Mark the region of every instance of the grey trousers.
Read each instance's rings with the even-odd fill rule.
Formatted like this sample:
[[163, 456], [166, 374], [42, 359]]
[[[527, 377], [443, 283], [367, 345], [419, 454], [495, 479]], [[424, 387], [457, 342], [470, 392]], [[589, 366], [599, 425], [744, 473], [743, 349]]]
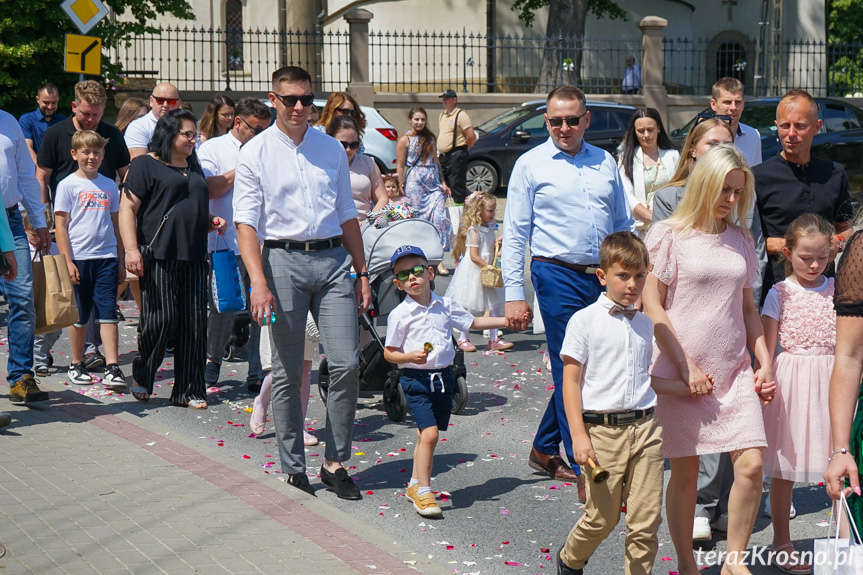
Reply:
[[[216, 308], [212, 298], [212, 291], [208, 282], [207, 290], [208, 298], [207, 333], [207, 358], [214, 363], [221, 364], [224, 356], [225, 350], [231, 335], [235, 321], [236, 316], [236, 312], [231, 312], [219, 313]], [[246, 276], [246, 270], [241, 257], [237, 256], [237, 264], [241, 278]], [[212, 275], [212, 267], [210, 267], [210, 279]]]
[[695, 517], [706, 517], [712, 522], [716, 521], [720, 515], [727, 512], [728, 499], [734, 478], [733, 466], [729, 453], [703, 455], [699, 457], [699, 473], [697, 483], [698, 492], [695, 513]]
[[306, 317], [309, 310], [318, 326], [329, 367], [330, 378], [326, 418], [325, 459], [342, 463], [350, 458], [352, 437], [358, 397], [358, 327], [354, 287], [350, 272], [352, 259], [343, 247], [316, 252], [294, 251], [264, 247], [262, 254], [263, 269], [269, 288], [276, 300], [276, 320], [271, 329], [272, 373], [272, 409], [283, 473], [302, 473], [306, 469], [303, 439], [303, 423], [301, 393]]
[[34, 366], [48, 366], [49, 356], [51, 350], [62, 334], [62, 329], [53, 331], [34, 336]]

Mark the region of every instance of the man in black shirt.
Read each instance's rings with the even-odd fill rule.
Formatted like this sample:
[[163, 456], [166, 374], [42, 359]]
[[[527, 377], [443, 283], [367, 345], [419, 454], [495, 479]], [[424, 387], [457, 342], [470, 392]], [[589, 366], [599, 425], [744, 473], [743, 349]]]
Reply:
[[772, 285], [785, 279], [784, 264], [779, 257], [785, 244], [784, 235], [789, 224], [798, 216], [808, 213], [816, 213], [834, 223], [836, 234], [832, 241], [831, 261], [854, 232], [850, 224], [854, 214], [847, 175], [840, 164], [810, 155], [812, 142], [822, 123], [818, 116], [818, 106], [810, 94], [802, 90], [790, 90], [780, 101], [777, 107], [775, 126], [782, 145], [781, 153], [754, 167], [756, 197], [768, 254], [768, 263], [762, 288], [762, 302]]
[[101, 121], [105, 108], [107, 97], [104, 87], [96, 81], [89, 80], [80, 82], [75, 86], [75, 99], [72, 104], [73, 116], [47, 130], [38, 151], [36, 176], [42, 189], [42, 202], [53, 201], [53, 192], [60, 181], [79, 168], [71, 155], [71, 139], [73, 134], [80, 130], [94, 130], [109, 141], [106, 147], [104, 159], [99, 169], [99, 173], [113, 180], [124, 177], [130, 161], [129, 153], [121, 133], [115, 126]]

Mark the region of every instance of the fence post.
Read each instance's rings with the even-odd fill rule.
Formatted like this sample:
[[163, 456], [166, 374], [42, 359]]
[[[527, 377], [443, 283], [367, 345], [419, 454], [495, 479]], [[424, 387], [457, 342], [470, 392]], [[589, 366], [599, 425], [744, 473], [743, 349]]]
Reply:
[[362, 105], [374, 106], [375, 94], [373, 85], [370, 81], [369, 46], [369, 22], [374, 17], [370, 11], [360, 8], [355, 8], [345, 13], [344, 18], [349, 23], [350, 55], [350, 82], [347, 87], [347, 91], [351, 93]]
[[655, 16], [646, 16], [636, 24], [642, 33], [642, 91], [644, 98], [644, 105], [658, 110], [665, 124], [668, 125], [667, 114], [667, 99], [668, 95], [663, 83], [663, 48], [662, 44], [663, 30], [667, 27], [668, 21], [663, 18]]

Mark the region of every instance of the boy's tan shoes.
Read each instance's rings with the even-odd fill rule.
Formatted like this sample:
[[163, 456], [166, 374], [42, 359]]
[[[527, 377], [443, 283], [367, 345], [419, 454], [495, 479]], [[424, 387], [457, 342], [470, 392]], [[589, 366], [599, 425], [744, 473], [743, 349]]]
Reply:
[[442, 515], [442, 512], [440, 508], [437, 504], [433, 493], [429, 492], [424, 494], [415, 496], [413, 500], [413, 505], [418, 514], [424, 517], [438, 517]]
[[407, 487], [406, 492], [406, 499], [412, 503], [418, 498], [418, 484]]

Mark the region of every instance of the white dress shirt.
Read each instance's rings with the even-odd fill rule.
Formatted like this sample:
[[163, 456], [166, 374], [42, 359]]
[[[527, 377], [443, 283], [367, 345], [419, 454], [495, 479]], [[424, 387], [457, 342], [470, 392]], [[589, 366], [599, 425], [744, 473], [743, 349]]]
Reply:
[[750, 167], [754, 167], [762, 162], [762, 150], [760, 133], [756, 129], [739, 122], [737, 134], [734, 139], [734, 144], [744, 155]]
[[640, 67], [636, 63], [631, 67], [626, 67], [621, 86], [623, 90], [632, 89], [637, 89], [641, 87], [642, 83], [642, 79]]
[[[652, 210], [653, 206], [648, 204], [647, 195], [649, 190], [645, 190], [643, 150], [639, 145], [633, 157], [632, 180], [626, 177], [624, 166], [619, 161], [618, 166], [622, 182], [630, 205], [630, 209], [634, 209], [638, 204], [642, 204]], [[659, 149], [659, 159], [670, 179], [676, 171], [680, 156], [678, 151], [674, 149]], [[656, 192], [661, 186], [652, 191]]]
[[235, 174], [233, 204], [235, 224], [246, 224], [256, 229], [259, 239], [302, 241], [322, 240], [342, 235], [341, 224], [356, 218], [358, 214], [353, 201], [347, 157], [341, 144], [333, 138], [314, 129], [307, 129], [301, 142], [298, 146], [275, 124], [251, 140], [240, 151]]
[[558, 259], [567, 263], [583, 265], [599, 264], [599, 246], [607, 235], [622, 230], [636, 231], [626, 195], [616, 163], [608, 152], [585, 142], [575, 157], [563, 152], [550, 139], [525, 153], [517, 160], [509, 181], [503, 231], [502, 266], [506, 301], [524, 300], [524, 264], [528, 241], [532, 255]]
[[153, 135], [158, 120], [151, 110], [149, 113], [135, 120], [128, 125], [124, 137], [127, 148], [143, 148], [147, 149]]
[[[223, 175], [236, 167], [238, 156], [242, 144], [230, 131], [224, 135], [209, 139], [203, 143], [197, 153], [202, 168], [206, 178]], [[212, 252], [224, 248], [225, 242], [229, 248], [233, 250], [236, 255], [240, 255], [237, 240], [237, 232], [233, 222], [233, 186], [220, 197], [209, 199], [209, 210], [212, 215], [221, 217], [226, 220], [226, 233], [221, 237], [225, 240], [224, 244], [219, 238], [218, 234], [208, 234], [208, 251]]]
[[583, 411], [606, 413], [646, 409], [656, 405], [657, 397], [651, 386], [651, 379], [648, 369], [652, 361], [653, 347], [653, 322], [644, 314], [639, 311], [631, 321], [622, 315], [610, 315], [609, 311], [616, 304], [603, 292], [596, 302], [575, 313], [568, 322], [560, 354], [562, 359], [567, 356], [584, 365], [581, 393]]
[[475, 317], [451, 299], [439, 296], [432, 292], [429, 306], [423, 306], [408, 295], [389, 315], [387, 320], [386, 347], [396, 347], [402, 353], [424, 350], [424, 343], [430, 343], [435, 347], [428, 355], [426, 363], [421, 365], [410, 363], [401, 364], [401, 367], [432, 371], [445, 368], [451, 364], [455, 357], [455, 351], [452, 341], [452, 330], [469, 331]]
[[24, 135], [18, 122], [12, 115], [0, 109], [0, 191], [2, 195], [4, 208], [10, 208], [16, 206], [20, 201], [23, 205], [34, 228], [46, 228], [45, 207], [41, 200], [41, 188], [35, 177], [35, 168]]

